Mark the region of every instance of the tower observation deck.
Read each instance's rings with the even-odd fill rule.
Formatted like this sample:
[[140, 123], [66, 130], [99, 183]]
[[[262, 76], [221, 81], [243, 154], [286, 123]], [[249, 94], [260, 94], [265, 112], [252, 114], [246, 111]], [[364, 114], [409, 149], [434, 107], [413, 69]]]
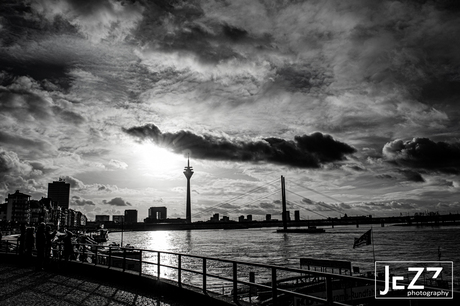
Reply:
[[194, 172], [192, 167], [190, 167], [189, 157], [188, 160], [187, 167], [184, 168], [184, 174], [187, 179], [187, 187], [186, 206], [186, 223], [190, 224], [191, 222], [191, 197], [190, 184], [190, 180]]

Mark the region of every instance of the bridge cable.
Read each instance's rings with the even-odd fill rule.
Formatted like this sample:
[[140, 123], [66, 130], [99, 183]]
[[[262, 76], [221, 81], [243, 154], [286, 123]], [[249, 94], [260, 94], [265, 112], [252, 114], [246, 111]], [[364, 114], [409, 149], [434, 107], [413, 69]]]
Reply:
[[317, 212], [314, 211], [310, 209], [304, 207], [298, 204], [294, 203], [290, 201], [288, 201], [286, 202], [292, 205], [300, 207], [313, 213], [323, 217], [324, 218], [328, 218], [328, 216], [326, 216]]
[[276, 179], [272, 181], [263, 185], [252, 189], [247, 192], [229, 200], [224, 202], [222, 202], [214, 206], [206, 208], [207, 209], [202, 210], [202, 212], [198, 213], [196, 213], [192, 216], [200, 215], [205, 212], [222, 205], [227, 204], [228, 204], [241, 198], [255, 191], [264, 187], [266, 186], [264, 185], [268, 185], [278, 180], [279, 179]]
[[332, 200], [340, 203], [344, 201], [342, 201], [340, 200], [332, 197], [320, 192], [310, 188], [304, 186], [299, 184], [292, 181], [288, 181], [292, 183], [293, 183], [298, 186], [311, 191], [318, 194], [323, 196]]
[[[276, 190], [276, 191], [269, 194], [263, 197], [257, 199], [253, 201], [246, 203], [244, 203], [244, 205], [248, 205], [261, 200], [262, 199], [266, 198], [275, 194], [279, 192], [279, 190]], [[238, 207], [237, 207], [231, 210], [227, 210], [227, 213], [230, 213], [236, 211], [241, 208], [243, 207], [240, 206]]]
[[[343, 213], [343, 210], [339, 208], [335, 208], [335, 207], [329, 204], [324, 203], [320, 202], [313, 202], [316, 204], [323, 206], [340, 213]], [[288, 190], [287, 191], [296, 195], [303, 198], [307, 198], [306, 197], [292, 191]]]

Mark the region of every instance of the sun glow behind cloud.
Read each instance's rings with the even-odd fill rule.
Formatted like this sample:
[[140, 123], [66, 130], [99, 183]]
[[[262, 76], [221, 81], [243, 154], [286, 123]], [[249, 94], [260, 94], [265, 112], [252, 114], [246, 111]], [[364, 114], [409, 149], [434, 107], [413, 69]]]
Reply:
[[137, 143], [132, 146], [132, 153], [133, 161], [136, 165], [136, 167], [139, 172], [143, 176], [158, 178], [171, 178], [178, 175], [178, 170], [185, 166], [185, 157], [173, 153], [150, 142], [145, 142], [143, 143]]

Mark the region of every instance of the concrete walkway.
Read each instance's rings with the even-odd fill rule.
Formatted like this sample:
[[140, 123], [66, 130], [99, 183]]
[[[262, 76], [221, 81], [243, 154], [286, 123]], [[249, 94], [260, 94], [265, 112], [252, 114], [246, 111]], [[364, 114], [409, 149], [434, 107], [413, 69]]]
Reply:
[[[144, 275], [140, 276], [138, 272], [127, 271], [117, 268], [72, 261], [68, 262], [60, 261], [51, 261], [45, 270], [35, 270], [35, 257], [28, 259], [32, 262], [25, 263], [16, 254], [0, 252], [0, 306], [5, 305], [38, 306], [45, 305], [74, 306], [78, 305], [103, 306], [151, 305], [158, 306], [236, 306], [232, 299], [209, 292], [205, 294], [198, 288], [188, 286], [184, 284], [180, 288], [176, 282], [164, 279], [158, 280], [154, 277]], [[237, 305], [247, 305], [244, 302]]]
[[131, 305], [180, 306], [185, 304], [170, 301], [161, 296], [146, 293], [145, 290], [137, 290], [128, 285], [122, 286], [108, 282], [103, 284], [88, 277], [80, 275], [73, 275], [57, 274], [53, 272], [45, 271], [37, 271], [32, 267], [19, 266], [15, 263], [0, 262], [0, 305], [12, 305], [35, 306], [46, 305], [73, 306], [77, 305], [106, 306]]

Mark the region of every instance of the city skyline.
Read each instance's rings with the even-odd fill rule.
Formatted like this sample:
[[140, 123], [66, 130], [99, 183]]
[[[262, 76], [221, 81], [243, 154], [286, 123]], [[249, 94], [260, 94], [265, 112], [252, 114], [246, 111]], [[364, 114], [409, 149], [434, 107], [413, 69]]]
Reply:
[[231, 216], [270, 214], [279, 219], [281, 214], [279, 176], [286, 176], [290, 211], [301, 209], [301, 219], [357, 215], [391, 216], [425, 211], [458, 212], [460, 207], [460, 124], [460, 77], [460, 9], [454, 1], [277, 1], [183, 2], [98, 0], [89, 2], [39, 0], [33, 1], [3, 1], [0, 16], [0, 193], [3, 197], [18, 190], [37, 199], [47, 196], [48, 183], [61, 178], [70, 184], [70, 208], [81, 211], [92, 220], [96, 214], [120, 215], [126, 209], [137, 209], [139, 220], [145, 219], [149, 207], [167, 206], [170, 218], [186, 217], [186, 179], [182, 173], [188, 157], [195, 173], [191, 181], [192, 221], [205, 220], [214, 213]]

